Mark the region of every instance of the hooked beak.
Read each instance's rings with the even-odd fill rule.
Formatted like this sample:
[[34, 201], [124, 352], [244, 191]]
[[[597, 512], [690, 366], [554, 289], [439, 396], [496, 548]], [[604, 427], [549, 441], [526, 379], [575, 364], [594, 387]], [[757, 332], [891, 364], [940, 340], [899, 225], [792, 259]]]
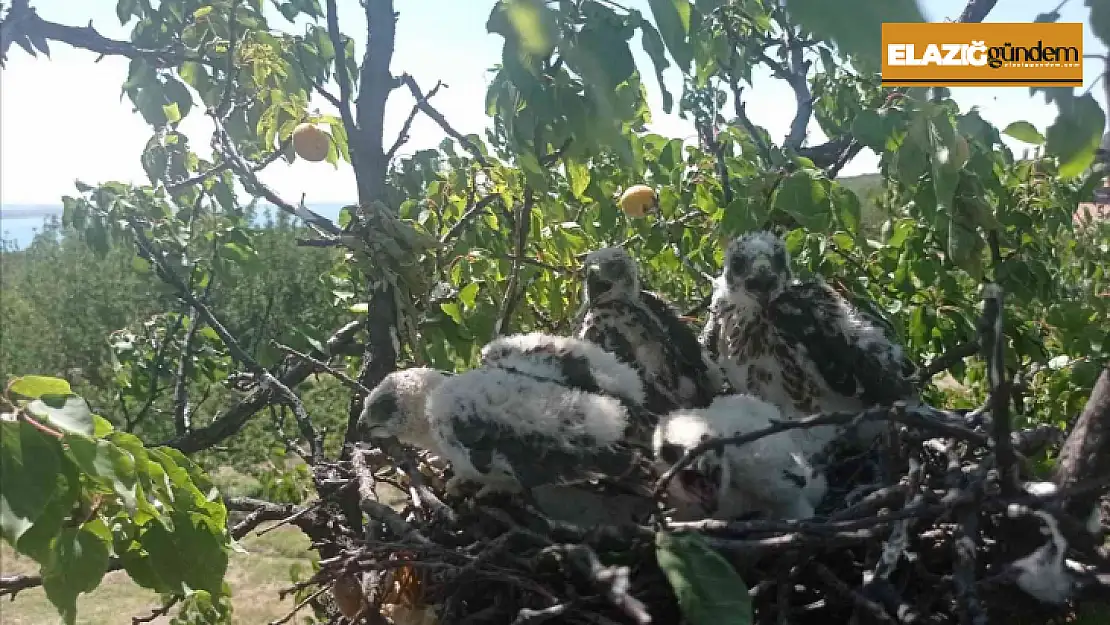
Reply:
[[777, 286], [778, 278], [768, 265], [757, 266], [754, 271], [745, 279], [744, 284], [747, 289], [753, 292], [767, 294]]
[[603, 278], [600, 264], [594, 263], [585, 266], [587, 292], [593, 294], [599, 294], [609, 289], [611, 285], [609, 281]]

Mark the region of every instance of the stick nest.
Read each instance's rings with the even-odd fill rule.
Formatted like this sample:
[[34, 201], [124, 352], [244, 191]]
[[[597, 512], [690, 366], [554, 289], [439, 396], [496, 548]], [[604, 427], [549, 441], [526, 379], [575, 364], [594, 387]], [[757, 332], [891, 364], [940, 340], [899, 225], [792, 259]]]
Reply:
[[[936, 429], [889, 420], [888, 433], [866, 453], [838, 453], [831, 461], [829, 493], [814, 519], [803, 521], [750, 520], [668, 523], [648, 499], [652, 513], [639, 522], [580, 525], [543, 514], [530, 498], [502, 496], [448, 498], [443, 491], [444, 472], [402, 450], [353, 450], [349, 460], [316, 466], [321, 499], [313, 510], [293, 521], [313, 538], [322, 558], [317, 574], [291, 589], [303, 593], [339, 585], [307, 601], [333, 622], [410, 625], [627, 624], [683, 624], [677, 598], [656, 560], [655, 532], [696, 532], [729, 561], [746, 583], [755, 623], [1074, 623], [1079, 608], [1110, 599], [1104, 581], [1110, 562], [1100, 540], [1063, 509], [1064, 497], [1106, 489], [1106, 480], [1061, 491], [1036, 492], [1000, 478], [989, 422], [962, 416], [963, 424]], [[1062, 577], [1074, 585], [1067, 600], [1056, 605], [1035, 600], [1015, 583], [1020, 570], [1012, 564], [1054, 540], [1044, 518], [1048, 515], [1065, 541], [1071, 572]], [[1011, 434], [1011, 450], [1028, 473], [1031, 458], [1059, 447], [1061, 432], [1043, 427]], [[389, 507], [376, 496], [386, 483], [409, 493], [408, 501]], [[350, 594], [351, 585], [360, 590], [338, 616], [335, 597]]]

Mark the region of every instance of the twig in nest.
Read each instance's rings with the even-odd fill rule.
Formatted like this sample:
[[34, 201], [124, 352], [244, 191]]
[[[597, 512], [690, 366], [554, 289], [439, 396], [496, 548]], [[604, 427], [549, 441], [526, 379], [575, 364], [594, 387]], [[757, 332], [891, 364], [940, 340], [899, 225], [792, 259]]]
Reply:
[[319, 596], [331, 588], [331, 584], [322, 586], [296, 605], [293, 609], [284, 616], [278, 619], [271, 621], [269, 625], [281, 625], [289, 621], [301, 610]]
[[301, 509], [286, 518], [281, 520], [267, 528], [260, 530], [255, 533], [256, 536], [262, 536], [274, 530], [286, 525], [293, 523], [302, 517], [316, 509], [316, 506], [309, 506]]
[[396, 536], [401, 540], [427, 544], [431, 541], [414, 528], [392, 508], [378, 501], [374, 492], [374, 479], [371, 470], [365, 460], [364, 452], [356, 449], [351, 458], [352, 469], [356, 476], [358, 483], [358, 493], [360, 508], [369, 515], [371, 519], [382, 523]]
[[917, 385], [927, 384], [934, 376], [947, 370], [965, 358], [975, 355], [980, 349], [980, 343], [977, 339], [959, 345], [932, 360], [915, 374], [914, 381]]
[[812, 562], [815, 573], [829, 589], [847, 599], [876, 618], [879, 622], [888, 623], [893, 623], [894, 621], [881, 605], [848, 586], [830, 569], [825, 565], [819, 562]]

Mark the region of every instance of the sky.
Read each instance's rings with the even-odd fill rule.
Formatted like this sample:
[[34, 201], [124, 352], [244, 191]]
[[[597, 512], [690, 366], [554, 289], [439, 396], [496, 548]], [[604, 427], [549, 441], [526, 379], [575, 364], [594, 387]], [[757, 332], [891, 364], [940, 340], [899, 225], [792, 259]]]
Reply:
[[[13, 45], [6, 68], [0, 71], [0, 204], [56, 204], [62, 195], [75, 193], [74, 180], [96, 183], [112, 180], [147, 183], [138, 157], [152, 133], [119, 88], [127, 76], [127, 59], [107, 57], [94, 64], [96, 55], [53, 42], [50, 57], [33, 58]], [[499, 61], [502, 39], [484, 30], [492, 0], [398, 0], [399, 21], [392, 72], [412, 74], [426, 92], [440, 79], [447, 85], [432, 101], [454, 127], [464, 133], [480, 133], [489, 123], [483, 104], [491, 66]], [[262, 173], [262, 178], [284, 197], [296, 200], [304, 193], [307, 202], [350, 202], [355, 196], [354, 176], [349, 167], [298, 161], [291, 166], [280, 160]], [[963, 111], [977, 105], [983, 116], [1001, 128], [1014, 121], [1027, 120], [1042, 131], [1056, 118], [1056, 109], [1022, 87], [953, 88], [951, 92]], [[114, 11], [115, 0], [31, 0], [41, 17], [77, 27], [91, 22], [103, 36], [127, 40], [131, 27], [121, 27]], [[747, 104], [749, 116], [781, 141], [794, 114], [793, 96], [788, 86], [763, 71], [756, 73]], [[639, 67], [643, 70], [653, 112], [652, 131], [666, 136], [694, 139], [692, 123], [662, 112], [660, 94], [637, 35], [631, 45]], [[986, 21], [1001, 22], [1029, 22], [1040, 12], [1050, 10], [1053, 2], [1036, 3], [1025, 0], [1000, 0]], [[342, 30], [356, 37], [357, 57], [361, 59], [365, 28], [358, 0], [337, 0]], [[388, 102], [386, 117], [386, 144], [392, 143], [413, 103], [407, 90], [397, 90]], [[437, 145], [445, 135], [429, 118], [418, 116], [402, 154]], [[198, 106], [179, 127], [205, 157], [212, 127]], [[956, 19], [966, 0], [918, 0], [928, 20]], [[878, 158], [867, 150], [845, 168], [842, 175], [876, 172]], [[1086, 22], [1088, 11], [1081, 0], [1069, 0], [1060, 10], [1062, 22]], [[1106, 54], [1106, 47], [1085, 31], [1084, 54]], [[675, 96], [681, 92], [681, 77], [672, 65], [664, 79]], [[1094, 84], [1101, 62], [1085, 62], [1085, 89]], [[630, 0], [624, 3], [650, 17], [647, 0]], [[809, 144], [821, 143], [824, 139], [815, 121], [810, 126]], [[271, 23], [289, 31], [300, 30], [276, 14]], [[327, 114], [336, 112], [317, 95], [311, 104]], [[1104, 90], [1100, 87], [1091, 91], [1106, 109]], [[1026, 146], [1013, 139], [1011, 147], [1019, 151]]]

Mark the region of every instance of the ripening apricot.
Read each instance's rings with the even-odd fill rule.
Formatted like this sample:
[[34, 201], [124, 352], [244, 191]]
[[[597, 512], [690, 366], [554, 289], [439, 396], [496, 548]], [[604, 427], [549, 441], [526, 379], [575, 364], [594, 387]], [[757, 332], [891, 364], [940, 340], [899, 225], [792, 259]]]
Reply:
[[645, 216], [650, 209], [655, 209], [658, 205], [658, 196], [652, 188], [645, 185], [634, 185], [626, 190], [621, 196], [618, 202], [621, 208], [628, 216], [637, 218]]
[[324, 160], [327, 156], [331, 140], [330, 135], [309, 122], [305, 122], [297, 125], [292, 134], [292, 139], [294, 150], [299, 157], [311, 162], [318, 162]]

